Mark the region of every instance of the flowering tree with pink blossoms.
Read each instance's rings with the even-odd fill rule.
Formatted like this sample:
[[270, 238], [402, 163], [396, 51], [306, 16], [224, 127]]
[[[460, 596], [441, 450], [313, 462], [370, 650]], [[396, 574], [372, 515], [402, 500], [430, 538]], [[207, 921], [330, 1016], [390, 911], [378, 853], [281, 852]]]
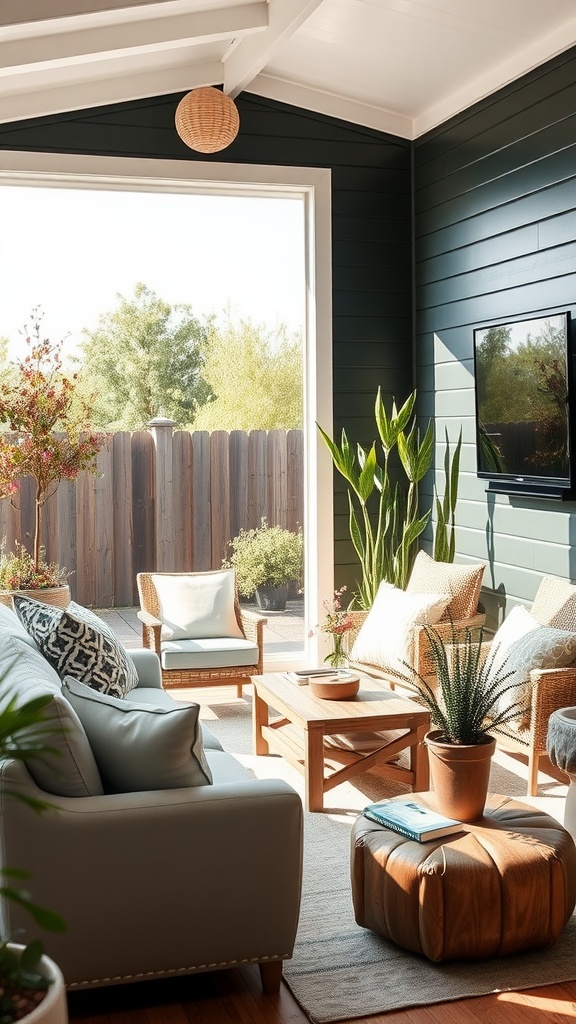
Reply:
[[[55, 344], [41, 337], [40, 328], [42, 315], [37, 306], [32, 311], [33, 328], [26, 338], [26, 354], [9, 369], [0, 385], [0, 421], [10, 432], [0, 434], [0, 497], [9, 497], [13, 501], [20, 488], [22, 477], [31, 477], [34, 482], [35, 519], [31, 570], [37, 587], [54, 585], [52, 578], [58, 566], [47, 566], [43, 559], [41, 540], [42, 510], [47, 500], [55, 493], [62, 479], [74, 480], [82, 470], [96, 471], [95, 459], [102, 442], [102, 438], [89, 428], [89, 406], [76, 395], [77, 375], [64, 372], [61, 355], [62, 342]], [[20, 554], [12, 557], [16, 564], [26, 556], [23, 549]], [[8, 588], [19, 586], [15, 581], [12, 585], [6, 580]]]

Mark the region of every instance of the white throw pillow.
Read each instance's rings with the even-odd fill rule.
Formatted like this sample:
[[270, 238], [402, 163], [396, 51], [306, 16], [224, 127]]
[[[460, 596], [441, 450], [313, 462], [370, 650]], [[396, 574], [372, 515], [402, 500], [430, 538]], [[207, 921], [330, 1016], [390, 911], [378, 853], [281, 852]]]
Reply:
[[360, 630], [350, 653], [351, 661], [377, 666], [393, 674], [406, 676], [410, 672], [405, 663], [412, 665], [414, 656], [414, 632], [416, 627], [423, 624], [433, 625], [440, 621], [451, 599], [450, 593], [409, 594], [384, 581], [380, 585], [373, 604]]
[[159, 617], [163, 624], [161, 633], [162, 639], [199, 639], [233, 637], [239, 638], [243, 635], [237, 621], [234, 609], [235, 587], [235, 575], [233, 570], [218, 570], [194, 574], [150, 574], [158, 596], [160, 608]]
[[517, 606], [511, 610], [493, 638], [488, 656], [487, 684], [510, 673], [502, 685], [506, 688], [498, 700], [497, 712], [505, 712], [517, 702], [521, 702], [523, 709], [513, 721], [521, 728], [528, 728], [530, 716], [530, 672], [534, 669], [559, 668], [571, 665], [576, 660], [576, 633], [541, 625], [524, 606]]
[[172, 706], [139, 703], [99, 692], [67, 675], [62, 685], [62, 691], [76, 712], [84, 728], [106, 788], [115, 792], [131, 792], [207, 785], [212, 782], [212, 775], [204, 754], [198, 704], [177, 702]]

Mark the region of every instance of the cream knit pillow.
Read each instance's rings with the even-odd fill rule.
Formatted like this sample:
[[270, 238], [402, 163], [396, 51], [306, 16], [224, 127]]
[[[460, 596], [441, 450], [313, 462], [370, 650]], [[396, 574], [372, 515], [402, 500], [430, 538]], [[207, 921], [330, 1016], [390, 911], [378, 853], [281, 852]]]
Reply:
[[350, 660], [378, 667], [395, 675], [406, 675], [409, 671], [405, 663], [413, 664], [414, 650], [414, 632], [419, 625], [426, 624], [433, 625], [440, 620], [450, 601], [450, 593], [409, 594], [384, 581], [380, 585], [371, 609], [357, 636], [350, 653]]

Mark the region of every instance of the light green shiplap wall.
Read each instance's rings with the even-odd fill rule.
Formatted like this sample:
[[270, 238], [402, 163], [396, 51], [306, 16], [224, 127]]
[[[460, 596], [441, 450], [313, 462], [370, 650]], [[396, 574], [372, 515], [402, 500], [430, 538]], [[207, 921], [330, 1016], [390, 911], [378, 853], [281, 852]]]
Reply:
[[[576, 50], [571, 50], [478, 104], [414, 144], [415, 259], [415, 331], [420, 414], [437, 418], [437, 440], [442, 442], [446, 426], [453, 440], [462, 426], [464, 442], [458, 506], [457, 560], [486, 562], [484, 600], [492, 627], [516, 603], [530, 603], [544, 574], [576, 579], [576, 504], [486, 494], [486, 483], [476, 477], [473, 359], [473, 328], [487, 323], [569, 309], [576, 321]], [[443, 443], [437, 445], [438, 459], [442, 457]]]

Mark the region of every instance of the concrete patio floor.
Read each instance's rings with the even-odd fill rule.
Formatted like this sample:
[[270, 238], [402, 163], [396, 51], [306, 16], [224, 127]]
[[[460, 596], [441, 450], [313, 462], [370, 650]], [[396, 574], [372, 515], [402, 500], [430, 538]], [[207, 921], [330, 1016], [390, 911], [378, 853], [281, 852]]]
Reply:
[[[274, 612], [270, 611], [263, 613], [268, 621], [264, 628], [264, 643], [265, 655], [281, 655], [295, 654], [304, 650], [304, 638], [303, 597], [288, 602], [285, 611]], [[127, 648], [141, 647], [141, 625], [137, 617], [138, 607], [120, 607], [118, 608], [95, 609], [96, 613], [108, 623], [122, 644]], [[255, 605], [246, 605], [247, 610], [258, 611]]]

